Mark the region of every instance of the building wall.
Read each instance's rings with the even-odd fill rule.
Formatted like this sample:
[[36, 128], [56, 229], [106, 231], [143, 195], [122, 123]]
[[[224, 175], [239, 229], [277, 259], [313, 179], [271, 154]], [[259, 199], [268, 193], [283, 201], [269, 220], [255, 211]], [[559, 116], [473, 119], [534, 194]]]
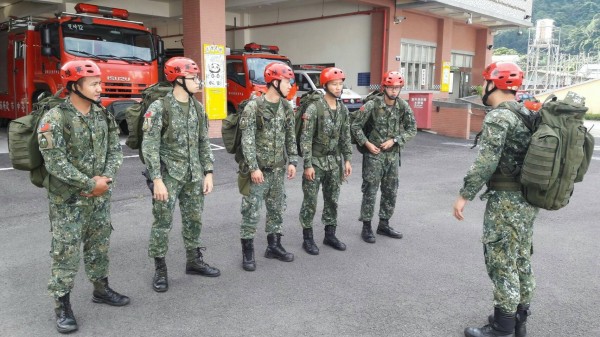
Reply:
[[568, 91], [572, 91], [586, 98], [586, 106], [589, 108], [588, 113], [593, 114], [600, 114], [600, 97], [599, 93], [600, 83], [600, 79], [595, 79], [575, 85], [567, 87], [551, 92], [536, 95], [536, 98], [542, 102], [551, 94], [555, 94], [559, 99], [563, 99], [566, 95]]

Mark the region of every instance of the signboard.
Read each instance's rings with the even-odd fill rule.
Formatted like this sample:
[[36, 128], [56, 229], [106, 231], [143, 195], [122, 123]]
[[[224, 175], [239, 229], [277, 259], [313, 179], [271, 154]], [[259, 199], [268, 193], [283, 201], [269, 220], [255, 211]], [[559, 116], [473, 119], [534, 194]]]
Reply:
[[418, 128], [423, 129], [430, 129], [432, 124], [431, 119], [431, 115], [433, 95], [432, 93], [414, 93], [410, 92], [409, 95], [409, 105], [413, 111]]
[[440, 91], [443, 92], [449, 92], [450, 88], [451, 80], [450, 66], [450, 62], [443, 62], [441, 80]]
[[204, 65], [205, 107], [208, 117], [213, 120], [218, 119], [225, 119], [227, 116], [226, 93], [226, 78], [225, 47], [222, 45], [203, 44]]

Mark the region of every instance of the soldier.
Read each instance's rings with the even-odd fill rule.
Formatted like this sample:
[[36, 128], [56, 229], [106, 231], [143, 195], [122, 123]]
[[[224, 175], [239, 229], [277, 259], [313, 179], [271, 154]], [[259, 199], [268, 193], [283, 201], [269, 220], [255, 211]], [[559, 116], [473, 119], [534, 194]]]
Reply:
[[[398, 168], [400, 164], [400, 151], [406, 143], [416, 135], [416, 123], [414, 115], [408, 104], [398, 96], [404, 84], [404, 80], [400, 73], [395, 71], [388, 71], [384, 76], [381, 84], [383, 95], [377, 96], [363, 105], [350, 127], [354, 137], [359, 145], [364, 147], [362, 170], [363, 183], [361, 188], [363, 193], [361, 212], [359, 220], [363, 222], [362, 238], [365, 242], [372, 243], [376, 241], [371, 225], [377, 193], [381, 184], [381, 196], [377, 234], [388, 236], [392, 238], [401, 239], [403, 235], [389, 226], [389, 220], [393, 214], [396, 202], [397, 190], [399, 185], [398, 174]], [[370, 130], [367, 135], [363, 130]]]
[[244, 160], [240, 161], [240, 172], [249, 174], [250, 184], [249, 195], [243, 197], [241, 206], [242, 220], [240, 233], [243, 255], [243, 270], [254, 271], [256, 267], [253, 241], [259, 219], [259, 213], [264, 199], [266, 210], [266, 228], [268, 244], [264, 257], [287, 262], [293, 261], [294, 255], [286, 251], [281, 243], [283, 215], [285, 208], [284, 176], [291, 180], [295, 177], [297, 162], [297, 147], [295, 137], [295, 128], [294, 113], [285, 98], [291, 89], [291, 81], [294, 77], [292, 69], [283, 63], [273, 62], [265, 66], [264, 77], [268, 89], [264, 95], [249, 102], [243, 110], [239, 126], [242, 131], [242, 149]]
[[313, 220], [316, 210], [318, 191], [322, 183], [323, 187], [324, 209], [323, 207], [322, 221], [325, 226], [325, 235], [323, 243], [341, 251], [346, 250], [346, 245], [336, 237], [338, 199], [342, 180], [350, 176], [352, 170], [351, 166], [352, 152], [350, 135], [348, 109], [340, 100], [344, 84], [345, 76], [342, 69], [332, 67], [323, 69], [320, 75], [320, 82], [323, 87], [325, 94], [321, 100], [310, 104], [302, 117], [304, 121], [300, 140], [302, 154], [304, 158], [304, 171], [302, 185], [304, 197], [299, 216], [304, 238], [303, 247], [308, 254], [319, 255], [319, 249], [313, 240]]
[[108, 256], [109, 240], [112, 229], [110, 211], [111, 184], [123, 158], [118, 135], [118, 127], [113, 116], [99, 105], [101, 90], [100, 69], [94, 62], [87, 60], [65, 62], [60, 71], [62, 83], [69, 93], [66, 101], [47, 112], [40, 121], [38, 132], [39, 147], [45, 162], [45, 168], [49, 174], [48, 187], [49, 209], [52, 237], [50, 255], [52, 259], [51, 276], [48, 287], [50, 294], [55, 297], [56, 329], [63, 334], [79, 329], [70, 304], [70, 293], [74, 285], [74, 278], [78, 270], [80, 258], [80, 247], [82, 243], [85, 269], [88, 278], [94, 285], [92, 301], [117, 306], [127, 305], [131, 300], [111, 289], [108, 284]]
[[480, 328], [465, 328], [465, 337], [501, 336], [511, 336], [524, 337], [526, 333], [526, 321], [529, 314], [529, 306], [535, 286], [531, 263], [533, 224], [539, 209], [526, 202], [518, 184], [508, 190], [502, 186], [510, 182], [517, 183], [516, 176], [525, 156], [532, 134], [520, 118], [511, 110], [522, 109], [522, 104], [516, 102], [515, 95], [523, 80], [523, 71], [513, 62], [496, 62], [489, 65], [483, 72], [485, 93], [482, 100], [485, 105], [494, 107], [484, 118], [478, 156], [464, 178], [464, 184], [453, 207], [455, 217], [459, 220], [464, 220], [463, 211], [468, 199], [472, 200], [486, 183], [489, 189], [480, 197], [487, 200], [484, 217], [482, 238], [486, 268], [494, 287], [494, 316], [489, 318], [491, 323]]
[[[164, 68], [166, 79], [173, 84], [173, 91], [164, 97], [153, 102], [144, 114], [142, 152], [147, 169], [148, 177], [153, 186], [153, 212], [154, 220], [151, 229], [148, 254], [155, 261], [155, 273], [153, 277], [153, 289], [158, 292], [164, 292], [168, 290], [167, 268], [165, 258], [168, 248], [168, 236], [171, 229], [175, 204], [178, 198], [182, 220], [182, 233], [186, 254], [186, 273], [212, 277], [220, 276], [220, 271], [204, 262], [199, 239], [202, 225], [201, 218], [204, 202], [204, 196], [212, 192], [213, 186], [213, 164], [214, 160], [208, 136], [208, 121], [202, 105], [192, 96], [200, 91], [201, 85], [198, 66], [192, 59], [181, 57], [173, 57], [166, 62]], [[168, 110], [163, 104], [171, 105]]]

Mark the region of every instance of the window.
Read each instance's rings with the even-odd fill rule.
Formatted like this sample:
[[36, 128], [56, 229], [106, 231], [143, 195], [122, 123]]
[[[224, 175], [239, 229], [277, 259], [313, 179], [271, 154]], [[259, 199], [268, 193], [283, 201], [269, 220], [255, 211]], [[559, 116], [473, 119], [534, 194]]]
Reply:
[[473, 58], [473, 54], [465, 52], [452, 52], [451, 57], [451, 66], [462, 68], [472, 68]]
[[404, 88], [410, 90], [432, 90], [433, 86], [433, 78], [435, 67], [435, 62], [436, 46], [433, 44], [425, 42], [401, 42], [401, 48], [400, 52], [401, 60], [401, 67], [400, 71], [405, 79], [405, 84]]
[[226, 64], [227, 74], [227, 79], [233, 81], [238, 84], [242, 86], [246, 86], [246, 81], [244, 69], [242, 60], [227, 60], [227, 66]]
[[23, 41], [21, 40], [17, 40], [19, 41], [14, 41], [14, 59], [23, 59], [24, 57], [24, 50], [25, 46]]

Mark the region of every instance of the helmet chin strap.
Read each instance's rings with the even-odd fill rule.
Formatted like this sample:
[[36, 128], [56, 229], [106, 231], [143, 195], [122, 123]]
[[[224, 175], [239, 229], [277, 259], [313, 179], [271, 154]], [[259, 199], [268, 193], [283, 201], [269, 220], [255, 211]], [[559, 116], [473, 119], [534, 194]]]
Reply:
[[100, 100], [97, 101], [89, 98], [79, 91], [75, 86], [75, 84], [72, 84], [71, 87], [72, 90], [71, 91], [81, 98], [92, 103], [93, 104], [97, 105], [98, 107], [102, 107]]
[[190, 97], [194, 95], [188, 90], [185, 80], [185, 78], [182, 78], [182, 82], [178, 82], [176, 79], [175, 83], [183, 88], [184, 90]]
[[492, 105], [488, 103], [488, 99], [491, 94], [496, 90], [497, 90], [497, 87], [495, 87], [490, 90], [489, 89], [490, 84], [492, 83], [491, 81], [487, 81], [484, 94], [482, 97], [482, 103], [486, 106], [490, 106]]
[[325, 92], [330, 94], [332, 96], [338, 101], [342, 100], [341, 99], [341, 92], [339, 96], [337, 96], [332, 92], [328, 89], [327, 85], [324, 85], [323, 88]]
[[287, 98], [286, 97], [281, 91], [280, 88], [281, 80], [277, 80], [278, 83], [276, 87], [274, 83], [272, 83], [272, 85], [280, 96], [283, 98]]

